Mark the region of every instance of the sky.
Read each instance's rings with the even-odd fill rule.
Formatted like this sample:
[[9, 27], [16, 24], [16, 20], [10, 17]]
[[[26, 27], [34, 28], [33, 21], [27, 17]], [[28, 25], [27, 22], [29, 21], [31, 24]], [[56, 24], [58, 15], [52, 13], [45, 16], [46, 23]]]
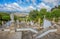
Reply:
[[36, 10], [35, 9], [39, 10], [43, 8], [45, 8], [49, 11], [55, 6], [56, 6], [60, 5], [60, 0], [0, 0], [0, 11], [15, 11], [24, 12], [28, 12], [32, 10]]

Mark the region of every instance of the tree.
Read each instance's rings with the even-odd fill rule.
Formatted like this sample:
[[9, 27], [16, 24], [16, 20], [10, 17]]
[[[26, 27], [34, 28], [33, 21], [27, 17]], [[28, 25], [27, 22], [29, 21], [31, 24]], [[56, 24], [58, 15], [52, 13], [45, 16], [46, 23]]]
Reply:
[[30, 11], [29, 16], [31, 20], [35, 20], [35, 18], [36, 18], [38, 14], [38, 10], [32, 10], [34, 11]]
[[60, 16], [60, 9], [55, 9], [51, 12], [51, 16], [56, 19], [55, 20], [55, 21], [59, 21], [58, 20]]
[[40, 18], [43, 19], [44, 17], [45, 14], [46, 16], [47, 10], [44, 8], [42, 8], [39, 13]]
[[53, 11], [55, 9], [60, 9], [60, 5], [56, 6], [50, 10]]
[[50, 15], [52, 15], [51, 12], [47, 12], [46, 15], [46, 19], [47, 19], [51, 21], [53, 17]]
[[45, 15], [45, 18], [51, 21], [52, 21], [54, 17], [56, 22], [59, 20], [60, 16], [60, 6], [57, 7], [56, 6], [53, 10], [49, 12], [45, 9], [44, 8], [39, 11], [38, 10], [34, 10], [30, 12], [29, 16], [32, 20], [37, 21], [38, 21], [38, 19], [42, 20], [42, 22]]
[[39, 10], [41, 11], [36, 10], [30, 11], [29, 15], [30, 19], [36, 22], [40, 22], [39, 23], [41, 22], [42, 23], [44, 16], [45, 14], [46, 16], [47, 10], [43, 8], [44, 9]]
[[2, 24], [2, 21], [6, 21], [10, 20], [10, 16], [9, 13], [5, 12], [0, 12], [0, 24]]
[[60, 9], [60, 5], [59, 4], [57, 8]]
[[8, 15], [4, 15], [3, 17], [2, 15], [2, 20], [5, 21], [9, 21], [10, 20], [10, 16]]

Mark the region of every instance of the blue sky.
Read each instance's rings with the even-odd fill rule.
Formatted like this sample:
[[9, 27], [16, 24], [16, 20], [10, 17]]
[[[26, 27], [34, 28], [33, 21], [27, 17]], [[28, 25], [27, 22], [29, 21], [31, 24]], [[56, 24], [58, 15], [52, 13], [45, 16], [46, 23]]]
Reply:
[[40, 10], [42, 8], [46, 8], [49, 12], [51, 9], [52, 8], [55, 6], [56, 6], [60, 5], [60, 0], [0, 0], [0, 11], [17, 11], [24, 12], [28, 12], [32, 10], [36, 10], [34, 9]]

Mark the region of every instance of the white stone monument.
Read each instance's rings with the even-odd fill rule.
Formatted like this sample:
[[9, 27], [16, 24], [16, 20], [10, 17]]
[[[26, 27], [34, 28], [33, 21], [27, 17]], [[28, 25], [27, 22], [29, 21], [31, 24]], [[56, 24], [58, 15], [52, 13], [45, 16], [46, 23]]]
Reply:
[[45, 19], [45, 15], [44, 17], [43, 24], [43, 28], [49, 28], [47, 27], [51, 26], [51, 22], [49, 20]]
[[44, 18], [43, 27], [43, 28], [47, 28], [47, 27], [51, 26], [51, 22], [45, 19]]

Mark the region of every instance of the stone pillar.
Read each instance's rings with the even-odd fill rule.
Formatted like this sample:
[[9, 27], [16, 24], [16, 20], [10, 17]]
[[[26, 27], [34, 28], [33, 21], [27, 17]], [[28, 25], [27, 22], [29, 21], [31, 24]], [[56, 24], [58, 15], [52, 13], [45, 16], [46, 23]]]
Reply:
[[55, 19], [54, 17], [52, 22], [55, 23]]
[[4, 24], [3, 20], [2, 22], [2, 26]]
[[19, 20], [16, 20], [17, 25], [18, 29], [20, 27], [19, 24]]
[[28, 16], [26, 16], [26, 24], [28, 21]]
[[40, 27], [40, 17], [38, 20], [39, 25]]

